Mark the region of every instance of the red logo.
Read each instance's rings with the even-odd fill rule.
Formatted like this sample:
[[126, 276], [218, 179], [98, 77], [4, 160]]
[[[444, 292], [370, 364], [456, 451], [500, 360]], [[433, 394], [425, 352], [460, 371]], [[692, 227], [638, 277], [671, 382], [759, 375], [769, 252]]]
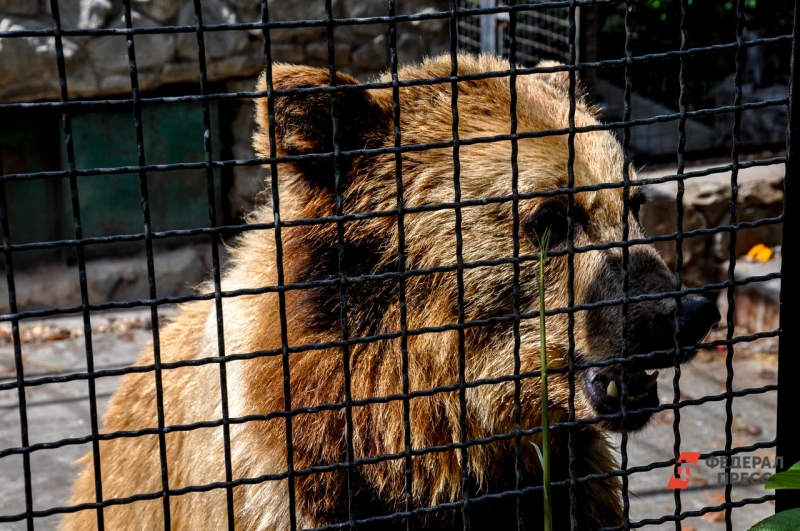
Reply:
[[[667, 485], [667, 489], [685, 489], [688, 485], [690, 478], [690, 474], [691, 466], [696, 466], [700, 456], [700, 452], [681, 452], [680, 456], [674, 468], [674, 474], [670, 478]], [[681, 466], [681, 463], [687, 463], [687, 466]]]

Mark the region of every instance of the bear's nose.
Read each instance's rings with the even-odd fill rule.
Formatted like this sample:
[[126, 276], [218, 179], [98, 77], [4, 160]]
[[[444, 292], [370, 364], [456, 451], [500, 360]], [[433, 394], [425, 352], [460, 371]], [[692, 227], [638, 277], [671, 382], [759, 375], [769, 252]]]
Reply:
[[[721, 316], [715, 304], [703, 297], [697, 297], [688, 299], [683, 301], [680, 314], [678, 315], [677, 322], [679, 327], [678, 334], [678, 338], [680, 346], [691, 346], [701, 341], [712, 328], [716, 328], [719, 323]], [[671, 325], [676, 329], [676, 324], [674, 316], [670, 314], [669, 319]]]

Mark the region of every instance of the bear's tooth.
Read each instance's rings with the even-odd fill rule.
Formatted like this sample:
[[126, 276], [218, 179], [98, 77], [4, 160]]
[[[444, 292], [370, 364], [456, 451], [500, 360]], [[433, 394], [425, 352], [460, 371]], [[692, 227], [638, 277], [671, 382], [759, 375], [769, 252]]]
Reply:
[[648, 378], [644, 383], [643, 389], [648, 390], [656, 384], [657, 379], [659, 375], [659, 371], [654, 371]]
[[618, 398], [619, 396], [618, 388], [616, 383], [614, 380], [610, 380], [607, 387], [607, 395], [613, 398]]

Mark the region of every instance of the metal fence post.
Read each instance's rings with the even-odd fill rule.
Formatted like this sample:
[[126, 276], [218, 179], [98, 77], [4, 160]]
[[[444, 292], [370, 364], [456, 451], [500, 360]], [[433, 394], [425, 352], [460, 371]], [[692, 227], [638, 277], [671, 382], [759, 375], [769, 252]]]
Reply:
[[[795, 1], [792, 48], [791, 77], [789, 95], [789, 123], [787, 133], [787, 154], [786, 173], [784, 183], [784, 199], [781, 277], [779, 355], [777, 417], [777, 455], [783, 457], [783, 470], [787, 469], [800, 460], [800, 444], [795, 432], [797, 415], [796, 409], [800, 394], [797, 390], [796, 377], [800, 370], [800, 358], [797, 351], [797, 330], [787, 309], [791, 302], [790, 295], [797, 286], [797, 281], [792, 272], [797, 266], [797, 257], [796, 248], [790, 242], [792, 235], [797, 233], [797, 215], [790, 207], [790, 201], [797, 192], [794, 188], [796, 183], [792, 184], [800, 170], [800, 104], [796, 90], [800, 87], [800, 69], [797, 63], [799, 50], [797, 37], [798, 21], [798, 7]], [[776, 511], [800, 507], [800, 490], [776, 490]]]
[[[482, 53], [497, 53], [497, 14], [489, 14], [480, 16], [480, 29], [481, 35], [480, 40]], [[483, 9], [496, 7], [496, 0], [480, 0], [480, 7]]]

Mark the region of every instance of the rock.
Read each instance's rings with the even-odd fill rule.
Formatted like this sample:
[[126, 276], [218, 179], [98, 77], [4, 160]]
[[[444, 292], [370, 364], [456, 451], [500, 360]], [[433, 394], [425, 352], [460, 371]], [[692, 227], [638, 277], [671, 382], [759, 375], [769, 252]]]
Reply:
[[[126, 42], [123, 37], [101, 37], [90, 39], [85, 46], [85, 52], [94, 69], [102, 76], [128, 74], [129, 70]], [[130, 79], [128, 75], [128, 90], [130, 90]], [[137, 65], [140, 54], [137, 52]]]
[[[58, 4], [60, 20], [62, 28], [80, 28], [93, 29], [103, 27], [107, 20], [116, 12], [120, 10], [121, 3], [115, 6], [110, 0], [60, 0]], [[46, 2], [48, 16], [51, 14], [50, 3]]]
[[357, 69], [374, 72], [388, 68], [390, 59], [389, 55], [388, 42], [387, 36], [382, 34], [374, 38], [354, 51], [352, 55], [352, 65]]
[[[86, 264], [89, 301], [95, 304], [111, 301], [126, 301], [147, 298], [149, 293], [146, 261], [143, 255], [129, 257], [88, 260]], [[81, 299], [78, 273], [76, 267], [59, 264], [53, 264], [44, 267], [20, 271], [16, 274], [17, 302], [19, 311], [79, 305]], [[209, 247], [205, 245], [170, 250], [155, 249], [154, 270], [158, 296], [175, 296], [189, 294], [196, 285], [209, 275], [210, 265]], [[7, 285], [0, 282], [0, 312], [8, 312]]]
[[149, 70], [156, 71], [160, 71], [166, 63], [171, 62], [174, 58], [176, 47], [176, 36], [172, 34], [150, 34], [146, 35], [135, 35], [134, 42], [137, 68], [140, 72]]
[[388, 16], [389, 12], [389, 3], [385, 0], [362, 0], [356, 1], [345, 2], [342, 11], [342, 18], [369, 18], [383, 16]]
[[450, 44], [449, 34], [445, 33], [444, 34], [426, 39], [428, 45], [427, 50], [427, 56], [433, 56], [445, 53], [449, 53], [451, 45]]
[[424, 40], [420, 35], [408, 32], [400, 34], [397, 44], [397, 55], [399, 64], [415, 62], [421, 60], [426, 54], [427, 50]]
[[30, 17], [35, 16], [41, 12], [41, 3], [37, 0], [0, 0], [0, 13], [11, 15], [16, 15]]
[[209, 81], [214, 81], [225, 80], [233, 78], [254, 78], [264, 67], [263, 56], [255, 53], [234, 56], [227, 59], [211, 62], [207, 67], [207, 75]]
[[165, 84], [174, 83], [199, 83], [200, 79], [199, 69], [197, 60], [193, 61], [177, 62], [166, 64], [161, 72], [161, 79]]
[[132, 0], [132, 7], [137, 10], [145, 14], [149, 17], [161, 23], [165, 24], [171, 20], [185, 2], [181, 0]]
[[[382, 34], [388, 35], [389, 28], [388, 24], [383, 23], [381, 24], [357, 24], [344, 27], [338, 28], [335, 37], [354, 44], [362, 44], [364, 40], [372, 38]], [[362, 0], [357, 2], [345, 2], [344, 11], [343, 17], [347, 18], [368, 18], [385, 16], [389, 15], [388, 2], [384, 0]]]
[[[233, 30], [229, 31], [222, 31], [204, 32], [204, 36], [206, 60], [230, 57], [244, 50], [247, 46], [249, 39], [246, 32]], [[202, 18], [204, 24], [229, 24], [237, 22], [235, 12], [221, 0], [205, 0], [202, 5]], [[185, 33], [178, 36], [178, 52], [180, 57], [188, 59], [194, 59], [198, 58], [197, 41], [197, 35], [193, 33]], [[193, 3], [189, 2], [184, 4], [178, 12], [178, 25], [193, 25], [195, 21], [195, 12]]]
[[[437, 12], [445, 12], [449, 11], [449, 0], [403, 0], [402, 2], [398, 2], [397, 13], [400, 15], [407, 15], [420, 13], [430, 8]], [[447, 21], [450, 20], [446, 18], [443, 20]], [[448, 25], [446, 21], [444, 25]]]
[[[87, 64], [102, 77], [114, 75], [126, 75], [129, 79], [129, 70], [126, 40], [123, 36], [104, 36], [92, 38], [83, 38], [79, 41], [84, 52], [88, 59]], [[112, 28], [124, 28], [126, 25], [122, 15], [114, 19], [110, 26]], [[142, 15], [132, 12], [132, 21], [140, 20]], [[130, 82], [128, 78], [127, 90], [130, 90]], [[137, 65], [139, 58], [137, 53]], [[134, 39], [136, 44], [138, 39]]]
[[[448, 30], [449, 18], [434, 18], [436, 19], [416, 20], [411, 23], [413, 27], [422, 33], [428, 35], [438, 35]], [[427, 14], [441, 11], [444, 9], [436, 9], [432, 7], [427, 7], [418, 12], [420, 14]]]
[[[92, 38], [86, 45], [86, 50], [92, 64], [97, 71], [103, 75], [116, 74], [129, 74], [129, 69], [126, 38], [118, 36]], [[174, 58], [176, 43], [176, 34], [142, 34], [134, 36], [135, 57], [138, 71], [153, 70], [157, 71]], [[138, 12], [132, 12], [132, 26], [137, 27], [158, 25]], [[110, 27], [117, 28], [122, 28], [126, 26], [124, 18], [120, 15]], [[101, 80], [101, 86], [111, 86]], [[128, 80], [128, 91], [131, 84]]]
[[270, 47], [271, 57], [274, 62], [282, 62], [298, 64], [302, 64], [305, 60], [305, 51], [303, 46], [298, 44], [271, 44]]
[[[146, 260], [138, 259], [103, 259], [88, 261], [86, 266], [89, 292], [91, 302], [133, 300], [148, 297], [148, 286]], [[191, 287], [201, 280], [207, 270], [200, 249], [192, 247], [187, 247], [177, 250], [156, 252], [154, 260], [155, 280], [159, 296], [169, 296], [191, 292]]]
[[[312, 66], [324, 67], [328, 67], [328, 46], [326, 41], [311, 42], [306, 47], [307, 63]], [[344, 43], [336, 42], [334, 49], [334, 60], [336, 68], [350, 64], [351, 45]]]
[[[774, 178], [756, 181], [744, 179], [740, 184], [737, 205], [737, 223], [750, 222], [778, 216], [782, 213], [783, 203], [783, 173], [779, 172]], [[742, 256], [758, 243], [762, 243], [770, 247], [780, 245], [782, 240], [782, 224], [766, 224], [759, 227], [739, 230], [736, 235], [735, 256]], [[726, 232], [714, 235], [714, 253], [716, 258], [721, 261], [729, 259], [730, 234]], [[731, 220], [729, 208], [727, 208], [721, 224], [730, 224]], [[730, 193], [728, 189], [726, 202], [730, 201]]]
[[[64, 38], [70, 98], [100, 97], [130, 92], [129, 69], [125, 37], [114, 35], [95, 37], [84, 36]], [[29, 101], [60, 98], [53, 40], [45, 37], [5, 38], [0, 43], [0, 101]], [[197, 39], [194, 33], [177, 34], [139, 34], [134, 37], [140, 88], [156, 88], [170, 83], [199, 82]], [[264, 62], [261, 30], [206, 31], [204, 38], [208, 80], [247, 78], [262, 71]], [[388, 24], [337, 26], [334, 30], [337, 69], [367, 79], [388, 66]], [[271, 29], [272, 60], [328, 67], [326, 26]], [[414, 61], [448, 47], [446, 19], [398, 24], [398, 49], [400, 62]], [[124, 27], [120, 3], [113, 0], [59, 0], [59, 12], [63, 28]], [[163, 24], [194, 24], [193, 2], [186, 0], [132, 0], [133, 27], [156, 27]], [[259, 4], [246, 0], [202, 0], [203, 19], [208, 25], [260, 20]], [[42, 0], [0, 0], [0, 12], [24, 14], [28, 18], [40, 14], [38, 19], [5, 16], [4, 28], [52, 28], [48, 2]], [[268, 0], [270, 21], [326, 20], [325, 1]], [[361, 18], [389, 14], [385, 0], [361, 0], [350, 2], [332, 0], [332, 16]], [[398, 14], [446, 11], [447, 2], [440, 0], [405, 0], [398, 4]], [[434, 34], [440, 27], [442, 35]]]
[[[778, 277], [767, 281], [753, 282], [737, 286], [734, 290], [734, 304], [733, 321], [737, 328], [737, 334], [754, 334], [778, 329], [780, 325], [780, 297], [781, 281]], [[741, 280], [751, 277], [768, 275], [780, 271], [781, 263], [781, 256], [777, 255], [767, 262], [761, 263], [751, 263], [739, 261], [735, 264], [734, 275], [735, 280]], [[721, 324], [725, 325], [725, 317], [728, 312], [728, 290], [721, 290], [717, 300], [717, 305], [723, 317]], [[728, 262], [724, 262], [721, 267], [727, 272]]]
[[[730, 171], [701, 177], [692, 177], [685, 180], [683, 232], [730, 224]], [[783, 182], [785, 169], [783, 165], [740, 169], [738, 178], [739, 188], [737, 221], [741, 223], [780, 216], [783, 205]], [[729, 258], [729, 235], [726, 231], [713, 234], [688, 237], [683, 239], [683, 282], [689, 286], [698, 286], [723, 280], [727, 274], [721, 264]], [[648, 236], [676, 233], [677, 208], [676, 201], [677, 183], [669, 182], [656, 185], [648, 185], [643, 188], [650, 199], [642, 206], [639, 219]], [[773, 246], [782, 244], [782, 224], [765, 224], [755, 228], [738, 230], [735, 254], [741, 256], [757, 243]], [[676, 264], [676, 246], [674, 241], [654, 243], [671, 268]], [[640, 174], [640, 179], [674, 174], [675, 167], [661, 171], [651, 171]], [[702, 168], [688, 168], [688, 172]]]
[[[269, 0], [268, 4], [269, 16], [269, 21], [326, 20], [325, 4], [323, 0], [296, 1], [278, 0]], [[310, 27], [282, 28], [269, 30], [272, 42], [294, 42], [307, 43], [315, 39], [322, 38], [326, 36], [326, 26]], [[334, 18], [341, 17], [341, 0], [333, 0], [331, 5]]]
[[[101, 76], [100, 75], [99, 84], [100, 91], [106, 94], [116, 94], [131, 93], [131, 82], [129, 74], [110, 74]], [[141, 80], [140, 78], [139, 83], [141, 89]]]
[[[678, 119], [667, 122], [660, 122], [632, 127], [630, 141], [631, 151], [637, 154], [643, 154], [650, 157], [660, 155], [674, 155], [677, 150], [679, 136], [678, 127]], [[607, 81], [597, 79], [593, 88], [593, 94], [598, 99], [603, 121], [621, 121], [624, 114], [624, 90]], [[720, 139], [712, 128], [696, 120], [687, 119], [685, 125], [687, 148], [696, 151], [710, 151], [720, 146]], [[631, 96], [631, 120], [645, 119], [657, 116], [675, 114], [677, 110], [669, 108], [634, 92]]]
[[[46, 98], [59, 99], [59, 86], [54, 37], [28, 37], [0, 39], [0, 99], [4, 100], [23, 99], [27, 101]], [[75, 72], [79, 46], [70, 38], [62, 38], [65, 61], [68, 67], [68, 72]], [[42, 28], [47, 26], [38, 22], [26, 21], [24, 27], [10, 18], [0, 19], [0, 31], [7, 31]], [[71, 76], [68, 80], [71, 91]], [[37, 75], [30, 75], [33, 71]]]
[[[740, 140], [744, 145], [757, 146], [785, 145], [788, 116], [785, 104], [756, 109], [749, 109], [742, 112], [739, 136]], [[782, 99], [788, 97], [788, 86], [778, 84], [763, 88], [754, 88], [752, 84], [742, 84], [742, 104], [771, 100]], [[735, 73], [720, 82], [715, 93], [715, 106], [729, 106], [735, 104], [734, 87]], [[714, 128], [717, 135], [723, 143], [730, 145], [732, 141], [734, 117], [734, 113], [731, 112], [717, 115]]]
[[113, 5], [109, 0], [81, 0], [80, 11], [79, 28], [94, 29], [103, 27], [111, 14]]
[[229, 2], [234, 8], [238, 10], [242, 10], [250, 12], [260, 12], [260, 2], [254, 2], [251, 0], [229, 0]]

